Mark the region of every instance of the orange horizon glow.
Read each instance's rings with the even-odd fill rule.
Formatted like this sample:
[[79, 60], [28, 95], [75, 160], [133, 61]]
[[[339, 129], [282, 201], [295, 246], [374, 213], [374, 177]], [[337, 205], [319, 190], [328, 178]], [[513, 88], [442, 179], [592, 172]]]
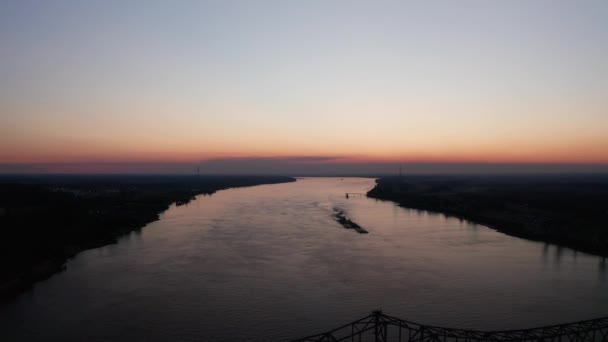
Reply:
[[554, 154], [548, 157], [541, 158], [534, 156], [515, 157], [510, 155], [487, 157], [477, 155], [443, 156], [424, 156], [414, 155], [392, 156], [364, 156], [360, 155], [340, 156], [329, 154], [323, 155], [319, 154], [315, 155], [304, 154], [300, 155], [292, 154], [237, 154], [239, 153], [209, 155], [204, 157], [195, 157], [199, 154], [182, 154], [178, 156], [174, 153], [170, 155], [159, 156], [155, 154], [131, 156], [125, 156], [120, 158], [96, 157], [84, 156], [76, 158], [51, 158], [44, 156], [24, 159], [23, 156], [15, 157], [4, 157], [0, 164], [69, 164], [78, 163], [82, 164], [143, 163], [198, 163], [213, 160], [244, 160], [248, 159], [271, 160], [278, 160], [304, 158], [328, 158], [323, 160], [301, 161], [289, 162], [297, 164], [350, 164], [419, 163], [490, 164], [561, 164], [584, 165], [595, 165], [608, 164], [608, 157], [603, 156], [598, 157], [585, 154], [573, 158], [561, 157]]
[[0, 30], [0, 75], [0, 165], [50, 163], [194, 163], [220, 159], [292, 159], [291, 163], [317, 163], [326, 165], [408, 163], [608, 164], [608, 43], [608, 23], [602, 15], [608, 8], [605, 2], [558, 6], [533, 3], [500, 4], [480, 1], [473, 12], [458, 3], [416, 4], [392, 2], [381, 5], [372, 1], [347, 8], [336, 3], [313, 3], [259, 4], [259, 13], [238, 2], [228, 6], [206, 1], [194, 5], [166, 3], [148, 7], [125, 3], [104, 4], [104, 12], [85, 5], [57, 12], [50, 4], [7, 8], [1, 15], [12, 29]]
[[[421, 137], [404, 142], [384, 142], [381, 137], [376, 138], [372, 136], [363, 139], [335, 135], [332, 142], [326, 145], [321, 142], [291, 142], [285, 137], [276, 138], [262, 137], [258, 139], [252, 138], [243, 141], [237, 140], [221, 143], [190, 138], [186, 139], [170, 138], [166, 141], [176, 140], [180, 143], [162, 143], [142, 136], [133, 141], [124, 138], [107, 144], [81, 136], [70, 141], [29, 139], [21, 144], [9, 142], [0, 147], [0, 164], [63, 163], [135, 163], [156, 162], [173, 163], [196, 162], [218, 159], [260, 159], [314, 157], [327, 158], [319, 163], [325, 164], [358, 163], [510, 163], [533, 164], [538, 163], [571, 164], [608, 164], [608, 139], [596, 136], [564, 139], [556, 141], [532, 141], [528, 138], [520, 141], [475, 140], [462, 142], [455, 139], [431, 142], [435, 136], [428, 139]], [[280, 143], [283, 138], [288, 143]], [[206, 145], [205, 149], [196, 145]]]

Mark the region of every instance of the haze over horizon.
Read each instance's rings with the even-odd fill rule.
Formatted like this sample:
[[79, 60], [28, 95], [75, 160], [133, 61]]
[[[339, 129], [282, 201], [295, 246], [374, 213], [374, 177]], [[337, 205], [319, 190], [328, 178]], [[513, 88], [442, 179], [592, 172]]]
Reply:
[[63, 1], [3, 1], [0, 10], [0, 173], [193, 173], [197, 166], [206, 173], [362, 174], [395, 173], [397, 165], [406, 164], [406, 173], [471, 172], [608, 172], [608, 1], [465, 1], [461, 2], [341, 1], [286, 2], [282, 1], [115, 1], [93, 2]]

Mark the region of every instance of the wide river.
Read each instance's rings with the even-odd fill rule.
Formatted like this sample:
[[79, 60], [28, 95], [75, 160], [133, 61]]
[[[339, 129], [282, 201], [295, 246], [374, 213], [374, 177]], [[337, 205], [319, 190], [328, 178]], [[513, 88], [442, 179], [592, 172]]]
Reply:
[[[67, 264], [67, 270], [35, 285], [34, 289], [0, 308], [0, 340], [5, 341], [190, 341], [278, 340], [321, 332], [381, 309], [387, 314], [422, 323], [452, 327], [484, 329], [512, 329], [587, 319], [608, 315], [608, 272], [605, 259], [546, 244], [511, 237], [483, 226], [433, 213], [401, 208], [392, 203], [354, 195], [346, 199], [345, 192], [363, 193], [373, 187], [375, 180], [363, 178], [307, 178], [290, 183], [224, 190], [210, 196], [200, 196], [188, 205], [171, 208], [139, 232], [121, 238], [117, 244], [82, 252]], [[335, 206], [345, 210], [350, 218], [368, 230], [370, 234], [360, 234], [344, 228], [331, 217]]]

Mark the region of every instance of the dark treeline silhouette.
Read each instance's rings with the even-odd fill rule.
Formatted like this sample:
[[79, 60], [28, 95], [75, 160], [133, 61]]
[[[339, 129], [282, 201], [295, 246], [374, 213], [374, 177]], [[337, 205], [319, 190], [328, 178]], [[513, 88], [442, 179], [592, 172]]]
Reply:
[[8, 299], [31, 286], [33, 282], [46, 278], [62, 268], [66, 260], [82, 250], [114, 243], [118, 237], [158, 219], [160, 213], [167, 209], [172, 202], [181, 205], [188, 203], [196, 194], [210, 194], [226, 188], [295, 181], [291, 178], [275, 176], [178, 176], [60, 175], [15, 176], [5, 175], [0, 177], [0, 228], [2, 236], [0, 240], [0, 299]]
[[598, 255], [608, 256], [608, 175], [526, 175], [514, 176], [419, 176], [387, 177], [378, 179], [376, 187], [368, 193], [370, 197], [395, 201], [404, 207], [440, 212], [490, 226], [507, 234], [530, 239], [549, 242]]

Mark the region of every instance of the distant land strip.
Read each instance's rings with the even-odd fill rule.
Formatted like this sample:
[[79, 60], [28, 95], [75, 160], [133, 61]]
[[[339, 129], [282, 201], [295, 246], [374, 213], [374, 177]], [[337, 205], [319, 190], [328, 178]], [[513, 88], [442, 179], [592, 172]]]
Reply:
[[528, 176], [395, 176], [379, 178], [375, 187], [367, 193], [368, 197], [393, 201], [404, 207], [442, 213], [446, 215], [464, 219], [487, 226], [509, 235], [549, 243], [608, 258], [608, 175], [566, 175], [558, 176], [530, 175]]
[[210, 195], [219, 190], [230, 188], [295, 181], [294, 178], [278, 176], [179, 176], [87, 175], [47, 175], [9, 176], [0, 176], [0, 230], [2, 234], [0, 241], [0, 303], [7, 301], [28, 289], [36, 282], [47, 278], [65, 268], [66, 261], [82, 251], [115, 243], [119, 237], [159, 219], [159, 215], [173, 203], [185, 205], [197, 195], [203, 194]]

